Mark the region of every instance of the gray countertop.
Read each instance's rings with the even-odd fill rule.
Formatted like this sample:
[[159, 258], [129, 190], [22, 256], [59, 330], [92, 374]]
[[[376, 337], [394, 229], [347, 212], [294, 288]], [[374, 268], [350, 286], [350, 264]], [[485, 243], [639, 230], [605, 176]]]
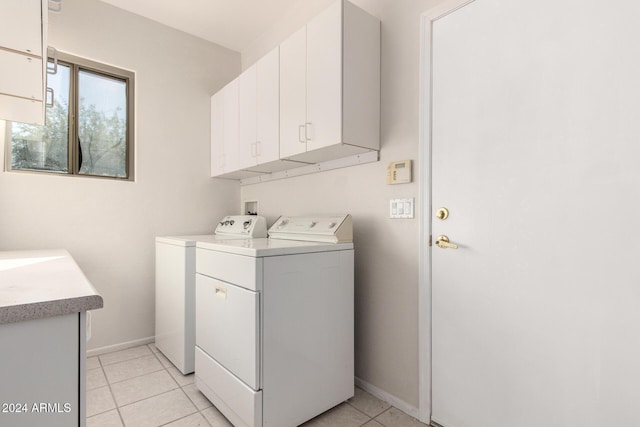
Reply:
[[10, 251], [0, 252], [0, 324], [11, 323], [103, 308], [103, 300], [66, 250], [36, 250], [34, 251]]

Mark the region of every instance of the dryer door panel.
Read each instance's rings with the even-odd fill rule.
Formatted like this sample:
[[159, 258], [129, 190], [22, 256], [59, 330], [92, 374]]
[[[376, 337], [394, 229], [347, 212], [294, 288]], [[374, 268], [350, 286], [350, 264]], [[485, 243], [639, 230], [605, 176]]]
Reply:
[[196, 273], [196, 345], [223, 366], [255, 390], [260, 390], [259, 353], [260, 346], [259, 339], [259, 324], [260, 314], [259, 293], [249, 290]]

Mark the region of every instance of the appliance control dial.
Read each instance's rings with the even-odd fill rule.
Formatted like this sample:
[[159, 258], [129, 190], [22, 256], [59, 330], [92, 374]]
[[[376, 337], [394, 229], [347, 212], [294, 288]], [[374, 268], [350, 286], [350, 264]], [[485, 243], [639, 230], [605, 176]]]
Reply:
[[251, 226], [252, 222], [252, 220], [248, 220], [243, 223], [243, 227], [245, 230], [249, 228]]

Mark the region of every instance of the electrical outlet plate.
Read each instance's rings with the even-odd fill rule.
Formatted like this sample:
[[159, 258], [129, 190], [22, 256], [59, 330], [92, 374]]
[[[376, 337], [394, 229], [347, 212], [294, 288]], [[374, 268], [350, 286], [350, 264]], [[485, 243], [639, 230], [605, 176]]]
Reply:
[[414, 218], [414, 198], [404, 198], [400, 199], [390, 199], [390, 209], [389, 218], [396, 219], [409, 219]]

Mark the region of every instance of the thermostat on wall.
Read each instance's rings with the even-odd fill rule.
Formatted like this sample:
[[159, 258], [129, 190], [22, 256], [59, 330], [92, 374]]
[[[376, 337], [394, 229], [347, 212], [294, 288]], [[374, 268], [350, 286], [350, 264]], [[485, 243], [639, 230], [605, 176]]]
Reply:
[[411, 176], [412, 160], [406, 160], [404, 161], [392, 162], [388, 164], [387, 169], [387, 184], [394, 184], [411, 183]]

